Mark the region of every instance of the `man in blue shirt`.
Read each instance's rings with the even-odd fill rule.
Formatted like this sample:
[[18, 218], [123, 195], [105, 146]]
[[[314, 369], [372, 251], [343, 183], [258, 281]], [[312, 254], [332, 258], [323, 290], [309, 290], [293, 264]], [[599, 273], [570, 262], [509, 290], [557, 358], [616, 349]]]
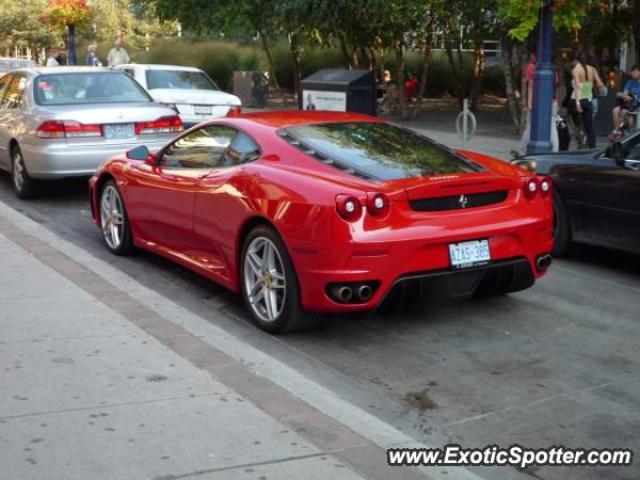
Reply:
[[617, 94], [617, 105], [613, 110], [614, 133], [620, 133], [620, 129], [628, 112], [638, 109], [638, 102], [640, 102], [640, 66], [636, 65], [632, 67], [630, 74], [632, 78], [626, 82], [622, 91]]

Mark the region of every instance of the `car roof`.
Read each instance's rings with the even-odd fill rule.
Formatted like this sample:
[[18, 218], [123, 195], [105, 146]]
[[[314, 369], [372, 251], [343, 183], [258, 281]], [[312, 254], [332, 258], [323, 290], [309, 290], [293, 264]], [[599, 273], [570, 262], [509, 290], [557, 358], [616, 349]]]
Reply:
[[187, 66], [174, 65], [160, 64], [122, 64], [117, 66], [117, 68], [134, 68], [149, 70], [165, 70], [188, 71], [199, 72], [202, 70], [195, 67]]
[[358, 113], [346, 112], [323, 111], [280, 110], [282, 111], [260, 112], [242, 114], [237, 117], [228, 117], [225, 119], [236, 118], [240, 120], [246, 120], [276, 129], [280, 128], [321, 123], [346, 122], [385, 122], [382, 119]]
[[112, 72], [121, 73], [110, 68], [104, 67], [76, 66], [53, 66], [49, 67], [25, 67], [13, 70], [14, 71], [26, 71], [37, 74], [68, 73], [80, 73], [103, 72]]

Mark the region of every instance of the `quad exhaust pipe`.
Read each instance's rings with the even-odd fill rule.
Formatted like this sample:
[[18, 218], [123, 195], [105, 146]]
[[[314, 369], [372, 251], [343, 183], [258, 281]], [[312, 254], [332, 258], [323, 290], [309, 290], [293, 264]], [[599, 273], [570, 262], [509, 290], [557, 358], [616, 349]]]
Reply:
[[330, 297], [336, 302], [346, 304], [358, 304], [368, 302], [373, 296], [377, 287], [377, 282], [373, 282], [359, 283], [337, 284], [329, 286], [327, 290]]
[[337, 299], [343, 303], [350, 303], [353, 297], [353, 289], [349, 286], [342, 286], [337, 288], [336, 287], [335, 291]]
[[364, 302], [368, 301], [371, 297], [373, 293], [373, 292], [372, 288], [368, 285], [364, 284], [366, 285], [361, 285], [357, 290], [357, 297], [360, 301]]
[[541, 255], [537, 257], [536, 262], [536, 267], [539, 272], [546, 271], [544, 270], [548, 269], [552, 262], [552, 257], [548, 254], [544, 254], [546, 255]]

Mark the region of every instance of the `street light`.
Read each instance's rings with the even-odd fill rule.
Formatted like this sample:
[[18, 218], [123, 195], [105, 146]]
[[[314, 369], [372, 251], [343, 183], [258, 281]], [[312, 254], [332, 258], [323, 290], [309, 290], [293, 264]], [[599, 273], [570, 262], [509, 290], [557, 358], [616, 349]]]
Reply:
[[553, 0], [543, 0], [540, 10], [539, 35], [537, 50], [538, 54], [534, 79], [530, 137], [527, 147], [527, 154], [530, 155], [552, 151], [551, 134], [551, 128], [555, 128], [552, 117], [552, 105], [555, 89], [555, 74], [552, 59], [553, 27]]

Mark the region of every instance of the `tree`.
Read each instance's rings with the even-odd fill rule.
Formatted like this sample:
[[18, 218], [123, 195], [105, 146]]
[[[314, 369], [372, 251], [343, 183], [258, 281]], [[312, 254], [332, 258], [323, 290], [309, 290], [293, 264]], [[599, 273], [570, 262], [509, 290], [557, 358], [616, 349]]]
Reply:
[[11, 0], [0, 0], [0, 35], [4, 40], [4, 46], [8, 50], [15, 46], [22, 47], [28, 47], [34, 52], [37, 58], [39, 50], [44, 47], [53, 45], [60, 40], [56, 38], [56, 33], [52, 32], [50, 27], [42, 21], [42, 13], [48, 4], [48, 0], [33, 0], [26, 2], [20, 4]]
[[81, 27], [88, 24], [90, 19], [89, 9], [86, 0], [50, 0], [44, 14], [45, 21], [54, 28], [62, 32], [66, 31], [65, 42], [68, 51], [67, 56], [67, 63], [71, 65], [76, 65], [75, 38], [76, 27]]
[[[185, 28], [198, 34], [217, 35], [230, 32], [245, 31], [250, 31], [258, 36], [266, 57], [274, 84], [278, 88], [278, 81], [275, 74], [275, 68], [270, 47], [270, 37], [280, 31], [282, 23], [278, 21], [276, 11], [278, 6], [282, 3], [275, 0], [237, 0], [230, 2], [223, 0], [182, 0], [178, 2], [173, 0], [134, 0], [135, 4], [148, 8], [152, 8], [158, 17], [164, 21], [176, 20]], [[282, 6], [277, 9], [282, 11]]]

